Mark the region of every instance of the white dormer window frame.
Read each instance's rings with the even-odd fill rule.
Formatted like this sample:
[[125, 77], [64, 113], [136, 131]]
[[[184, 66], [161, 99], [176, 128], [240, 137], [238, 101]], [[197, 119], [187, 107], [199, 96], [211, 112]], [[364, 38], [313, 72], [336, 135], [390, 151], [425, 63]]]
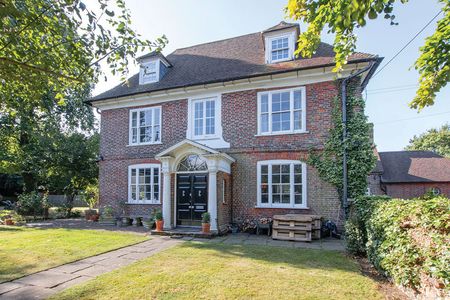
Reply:
[[[288, 32], [269, 34], [265, 36], [266, 61], [268, 63], [276, 63], [280, 62], [287, 61], [294, 59], [295, 43], [295, 31], [290, 31], [292, 32]], [[278, 58], [274, 59], [272, 54], [277, 51], [282, 51], [286, 49], [288, 53], [287, 57]], [[283, 43], [283, 40], [287, 40], [287, 43]], [[273, 47], [275, 43], [277, 47]]]
[[141, 63], [140, 67], [140, 71], [139, 80], [140, 85], [152, 83], [157, 82], [159, 81], [160, 69], [160, 64], [161, 64], [159, 59], [154, 60], [146, 61], [145, 61]]

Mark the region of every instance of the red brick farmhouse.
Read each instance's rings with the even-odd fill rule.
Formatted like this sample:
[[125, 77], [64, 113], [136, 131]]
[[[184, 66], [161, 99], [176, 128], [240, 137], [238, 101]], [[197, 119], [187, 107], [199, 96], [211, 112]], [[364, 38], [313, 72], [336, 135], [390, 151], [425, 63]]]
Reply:
[[[294, 54], [299, 28], [298, 24], [281, 23], [265, 31], [176, 50], [166, 57], [156, 52], [140, 57], [140, 72], [129, 79], [129, 85], [120, 85], [91, 99], [91, 104], [101, 110], [100, 206], [111, 205], [120, 214], [121, 203], [125, 203], [125, 214], [145, 217], [154, 208], [162, 208], [165, 229], [183, 226], [200, 226], [202, 212], [209, 211], [211, 216], [211, 231], [224, 231], [230, 223], [238, 223], [248, 218], [267, 217], [282, 213], [318, 214], [337, 223], [342, 217], [340, 200], [337, 192], [331, 185], [320, 179], [315, 169], [306, 164], [309, 149], [321, 150], [331, 125], [332, 100], [340, 93], [339, 82], [332, 71], [334, 54], [330, 45], [321, 43], [313, 58], [295, 58]], [[377, 56], [355, 52], [342, 74], [344, 78], [360, 70], [365, 70], [358, 79], [358, 90], [364, 88], [380, 61]]]

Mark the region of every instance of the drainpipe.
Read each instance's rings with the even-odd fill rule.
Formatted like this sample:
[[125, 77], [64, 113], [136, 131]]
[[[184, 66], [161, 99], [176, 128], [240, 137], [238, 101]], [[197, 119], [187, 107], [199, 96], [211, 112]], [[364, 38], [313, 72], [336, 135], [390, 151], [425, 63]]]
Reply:
[[347, 137], [347, 83], [352, 79], [371, 69], [374, 63], [370, 63], [367, 67], [347, 77], [342, 80], [341, 90], [342, 106], [342, 115], [343, 131], [342, 135], [343, 145], [343, 182], [342, 201], [344, 212], [345, 220], [348, 216], [348, 210], [349, 206], [348, 201], [348, 180], [347, 157], [346, 141]]

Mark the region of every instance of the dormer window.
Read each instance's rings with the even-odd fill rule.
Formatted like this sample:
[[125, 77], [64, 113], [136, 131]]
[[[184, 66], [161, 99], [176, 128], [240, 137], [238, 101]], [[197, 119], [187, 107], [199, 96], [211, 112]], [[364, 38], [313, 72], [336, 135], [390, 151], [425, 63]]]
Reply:
[[289, 39], [288, 35], [283, 37], [275, 38], [271, 39], [271, 54], [270, 52], [271, 57], [271, 61], [273, 62], [285, 60], [289, 58]]
[[277, 33], [273, 33], [265, 35], [266, 55], [266, 59], [267, 63], [276, 63], [290, 60], [294, 59], [295, 41], [295, 31], [289, 31], [291, 32]]
[[144, 84], [151, 83], [159, 81], [159, 60], [156, 60], [148, 62], [142, 64], [141, 66], [140, 75], [140, 84]]
[[156, 61], [155, 61], [144, 64], [142, 67], [143, 69], [142, 79], [143, 77], [143, 83], [156, 82], [158, 78], [157, 73]]
[[141, 85], [153, 83], [161, 81], [161, 80], [168, 71], [168, 69], [172, 66], [168, 60], [159, 52], [153, 52], [140, 57], [139, 56], [138, 60], [140, 64], [139, 83]]

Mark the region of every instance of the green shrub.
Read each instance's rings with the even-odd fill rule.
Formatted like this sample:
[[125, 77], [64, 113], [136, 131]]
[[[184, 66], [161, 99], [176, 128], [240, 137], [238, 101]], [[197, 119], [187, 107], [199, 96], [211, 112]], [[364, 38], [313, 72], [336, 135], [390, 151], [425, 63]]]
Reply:
[[0, 223], [7, 219], [12, 219], [14, 220], [16, 224], [25, 223], [25, 219], [16, 212], [17, 211], [11, 210], [0, 210]]
[[20, 215], [25, 216], [33, 216], [35, 217], [44, 213], [44, 209], [48, 207], [48, 203], [47, 196], [38, 193], [34, 191], [29, 193], [25, 193], [18, 196], [17, 207], [17, 211]]
[[409, 200], [395, 199], [390, 200], [386, 197], [363, 197], [354, 202], [351, 218], [345, 227], [350, 231], [347, 233], [348, 249], [354, 253], [366, 252], [369, 259], [379, 271], [390, 277], [399, 285], [419, 289], [432, 282], [440, 288], [449, 287], [450, 281], [449, 264], [450, 266], [450, 199], [443, 197], [408, 199]]

